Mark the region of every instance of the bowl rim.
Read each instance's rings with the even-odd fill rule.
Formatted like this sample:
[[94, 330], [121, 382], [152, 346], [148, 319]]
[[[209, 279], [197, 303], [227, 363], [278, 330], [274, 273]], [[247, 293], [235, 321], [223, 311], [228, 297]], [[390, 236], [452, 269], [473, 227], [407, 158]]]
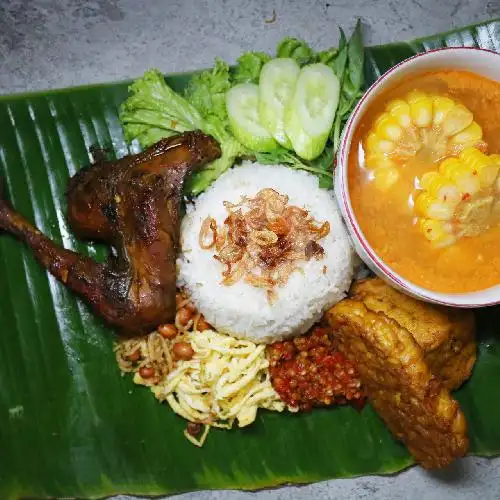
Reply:
[[451, 300], [454, 295], [466, 298], [472, 294], [484, 292], [500, 285], [477, 291], [457, 294], [442, 292], [436, 292], [418, 285], [404, 278], [397, 273], [378, 256], [366, 239], [357, 221], [350, 199], [347, 180], [348, 160], [351, 147], [353, 133], [355, 129], [354, 124], [364, 103], [371, 98], [375, 90], [400, 68], [420, 58], [429, 56], [438, 52], [477, 51], [491, 54], [500, 58], [500, 53], [488, 49], [473, 47], [441, 47], [416, 54], [400, 62], [381, 75], [377, 79], [364, 93], [351, 114], [342, 134], [338, 156], [337, 168], [340, 166], [340, 172], [336, 171], [335, 175], [340, 175], [340, 186], [341, 200], [337, 201], [342, 204], [345, 216], [348, 220], [349, 229], [353, 232], [357, 241], [374, 265], [391, 281], [407, 293], [440, 305], [465, 308], [487, 307], [500, 304], [500, 291], [496, 300], [486, 301], [478, 299], [470, 302], [459, 302]]

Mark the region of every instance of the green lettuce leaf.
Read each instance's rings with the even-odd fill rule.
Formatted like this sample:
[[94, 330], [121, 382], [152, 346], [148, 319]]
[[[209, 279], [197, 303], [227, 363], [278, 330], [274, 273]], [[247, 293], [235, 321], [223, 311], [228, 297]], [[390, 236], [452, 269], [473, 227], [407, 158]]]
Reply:
[[225, 141], [221, 143], [222, 154], [220, 158], [214, 161], [205, 168], [194, 173], [187, 179], [185, 187], [186, 193], [192, 196], [196, 196], [204, 191], [208, 187], [229, 168], [234, 164], [237, 159], [250, 153], [235, 139], [228, 135]]
[[258, 83], [261, 70], [264, 64], [270, 60], [271, 60], [271, 56], [263, 52], [247, 52], [238, 58], [237, 63], [232, 76], [232, 84], [247, 83]]
[[314, 62], [315, 62], [315, 55], [313, 51], [305, 41], [292, 37], [285, 37], [279, 44], [276, 51], [276, 57], [281, 58], [290, 58], [295, 59], [297, 63], [301, 66]]
[[227, 120], [227, 115], [225, 101], [225, 94], [231, 87], [229, 65], [217, 57], [213, 69], [205, 71], [194, 76], [190, 81], [186, 89], [185, 94], [186, 99], [200, 112], [201, 116], [205, 118], [211, 115], [215, 115], [219, 120]]
[[120, 118], [127, 142], [137, 139], [143, 148], [148, 147], [163, 138], [187, 131], [199, 130], [214, 137], [220, 144], [222, 155], [206, 169], [195, 174], [187, 182], [187, 194], [198, 194], [208, 187], [212, 181], [233, 165], [236, 158], [246, 154], [247, 150], [227, 131], [227, 117], [224, 101], [225, 89], [228, 84], [227, 64], [221, 63], [212, 70], [196, 76], [186, 93], [187, 99], [173, 91], [166, 83], [163, 75], [157, 70], [149, 70], [129, 87], [130, 95], [120, 108]]
[[[120, 108], [120, 120], [124, 129], [125, 138], [129, 143], [134, 139], [138, 139], [142, 147], [147, 147], [154, 143], [150, 140], [159, 136], [168, 137], [174, 134], [201, 128], [203, 120], [198, 110], [168, 86], [161, 72], [155, 69], [151, 69], [129, 87], [130, 95]], [[154, 129], [153, 134], [149, 133], [148, 129]]]

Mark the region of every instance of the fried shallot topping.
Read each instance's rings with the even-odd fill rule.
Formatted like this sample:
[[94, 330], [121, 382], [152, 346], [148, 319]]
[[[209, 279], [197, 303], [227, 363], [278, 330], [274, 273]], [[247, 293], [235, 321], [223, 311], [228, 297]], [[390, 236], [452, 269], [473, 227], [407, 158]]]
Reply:
[[267, 291], [268, 302], [272, 303], [275, 297], [275, 287], [285, 285], [291, 273], [299, 268], [299, 263], [315, 259], [320, 260], [324, 255], [324, 248], [317, 242], [330, 233], [330, 226], [328, 222], [319, 223], [305, 210], [297, 206], [288, 205], [289, 197], [269, 188], [260, 190], [254, 198], [244, 197], [237, 203], [223, 202], [228, 214], [222, 226], [218, 226], [214, 218], [208, 217], [203, 221], [199, 236], [200, 248], [207, 250], [215, 249], [214, 258], [227, 266], [223, 272], [222, 284], [229, 286], [241, 280]]

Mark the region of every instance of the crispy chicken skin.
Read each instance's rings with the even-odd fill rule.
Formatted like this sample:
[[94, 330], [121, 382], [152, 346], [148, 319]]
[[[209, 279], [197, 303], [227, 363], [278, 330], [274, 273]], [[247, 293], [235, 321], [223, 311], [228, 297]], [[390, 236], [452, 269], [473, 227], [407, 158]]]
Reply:
[[350, 294], [353, 299], [361, 301], [371, 311], [382, 314], [395, 321], [401, 327], [409, 331], [424, 352], [425, 358], [433, 374], [437, 376], [443, 383], [445, 387], [451, 390], [458, 388], [470, 376], [476, 360], [475, 321], [473, 312], [468, 310], [442, 307], [424, 303], [403, 294], [392, 288], [382, 280], [378, 278], [361, 280], [352, 287]]
[[417, 461], [426, 469], [440, 468], [450, 464], [453, 460], [466, 454], [468, 445], [466, 420], [459, 406], [442, 383], [431, 371], [424, 357], [424, 353], [410, 332], [386, 315], [369, 310], [361, 301], [346, 299], [336, 305], [325, 314], [334, 331], [339, 350], [355, 365], [365, 392], [374, 408], [397, 438], [404, 442]]
[[81, 170], [70, 180], [68, 190], [68, 217], [70, 225], [77, 236], [104, 241], [116, 250], [105, 263], [99, 263], [85, 256], [60, 247], [45, 236], [0, 196], [0, 228], [12, 234], [31, 248], [38, 262], [75, 293], [83, 297], [106, 322], [116, 327], [121, 335], [130, 336], [149, 333], [160, 324], [174, 321], [176, 307], [176, 258], [179, 246], [180, 206], [184, 179], [190, 171], [220, 157], [220, 149], [215, 140], [199, 132], [191, 132], [163, 140], [139, 154], [108, 162], [101, 158], [94, 164]]

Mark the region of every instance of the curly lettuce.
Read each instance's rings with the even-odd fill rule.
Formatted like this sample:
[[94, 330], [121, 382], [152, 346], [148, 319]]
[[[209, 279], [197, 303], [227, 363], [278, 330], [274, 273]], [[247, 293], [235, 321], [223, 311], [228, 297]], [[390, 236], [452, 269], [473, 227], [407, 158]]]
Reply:
[[130, 142], [136, 139], [142, 147], [146, 148], [163, 138], [187, 131], [199, 130], [214, 137], [220, 144], [222, 152], [221, 157], [213, 162], [206, 168], [193, 174], [188, 180], [186, 187], [188, 194], [196, 195], [204, 190], [226, 170], [232, 166], [237, 158], [248, 153], [246, 148], [237, 141], [228, 130], [224, 99], [226, 84], [226, 70], [220, 65], [213, 70], [197, 75], [196, 80], [187, 89], [185, 98], [170, 88], [159, 70], [151, 69], [129, 87], [130, 95], [120, 108], [120, 117], [126, 140]]
[[272, 59], [270, 55], [262, 52], [246, 52], [237, 59], [237, 64], [232, 74], [232, 83], [233, 85], [241, 83], [258, 83], [261, 70], [265, 63], [266, 63]]

